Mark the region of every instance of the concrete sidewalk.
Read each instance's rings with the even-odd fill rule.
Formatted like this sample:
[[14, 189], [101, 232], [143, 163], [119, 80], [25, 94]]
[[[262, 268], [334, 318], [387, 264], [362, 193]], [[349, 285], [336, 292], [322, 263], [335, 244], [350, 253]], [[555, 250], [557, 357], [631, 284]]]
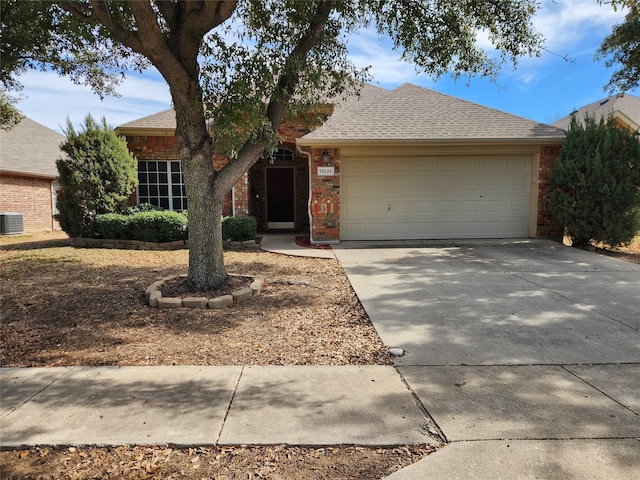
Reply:
[[262, 367], [251, 366], [205, 367], [172, 366], [168, 367], [80, 367], [0, 369], [1, 404], [0, 417], [0, 446], [4, 448], [40, 445], [73, 445], [172, 444], [178, 446], [258, 444], [285, 444], [303, 446], [318, 446], [347, 444], [381, 446], [439, 443], [437, 438], [429, 433], [433, 425], [423, 412], [395, 369], [389, 366], [320, 366]]

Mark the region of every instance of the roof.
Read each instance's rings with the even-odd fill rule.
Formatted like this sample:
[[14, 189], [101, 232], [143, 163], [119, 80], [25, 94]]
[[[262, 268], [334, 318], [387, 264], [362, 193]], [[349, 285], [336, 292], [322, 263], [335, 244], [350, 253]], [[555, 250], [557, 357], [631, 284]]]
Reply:
[[354, 108], [346, 114], [332, 117], [321, 127], [299, 140], [302, 145], [336, 144], [354, 142], [394, 142], [399, 141], [420, 143], [439, 142], [481, 142], [494, 141], [499, 142], [518, 141], [563, 143], [565, 136], [564, 130], [530, 120], [411, 84], [404, 84], [391, 91], [383, 90], [377, 93], [377, 100], [365, 102], [360, 108]]
[[153, 132], [173, 134], [176, 128], [176, 123], [175, 112], [173, 108], [163, 111], [128, 122], [118, 126], [116, 130], [121, 134], [131, 133], [142, 134], [146, 132], [152, 133]]
[[[145, 133], [168, 134], [173, 134], [176, 128], [176, 121], [174, 109], [168, 109], [163, 111], [128, 122], [118, 126], [117, 131], [121, 134], [136, 134], [141, 135]], [[339, 118], [350, 113], [355, 108], [360, 108], [370, 102], [375, 100], [376, 96], [388, 91], [370, 84], [363, 84], [358, 95], [351, 94], [345, 98], [327, 100], [328, 103], [334, 103], [337, 105], [333, 112], [332, 117]]]
[[58, 175], [57, 168], [55, 162], [61, 155], [60, 145], [65, 141], [65, 136], [24, 116], [19, 124], [8, 131], [0, 130], [0, 171], [7, 173], [20, 174], [55, 179]]
[[610, 113], [617, 119], [631, 130], [636, 131], [640, 128], [640, 97], [628, 94], [622, 94], [602, 99], [582, 107], [554, 123], [553, 125], [566, 130], [569, 127], [571, 115], [576, 115], [576, 118], [583, 119], [587, 113], [593, 116], [598, 120], [602, 117], [608, 117]]

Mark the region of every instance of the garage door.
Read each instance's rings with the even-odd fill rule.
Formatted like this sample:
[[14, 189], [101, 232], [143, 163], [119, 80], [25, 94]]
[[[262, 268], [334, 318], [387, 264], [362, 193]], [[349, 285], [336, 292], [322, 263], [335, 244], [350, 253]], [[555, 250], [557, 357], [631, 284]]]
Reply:
[[502, 156], [384, 157], [345, 157], [341, 163], [341, 239], [347, 240], [476, 238], [512, 238], [529, 236], [529, 224], [531, 201], [532, 159], [530, 155], [517, 156]]

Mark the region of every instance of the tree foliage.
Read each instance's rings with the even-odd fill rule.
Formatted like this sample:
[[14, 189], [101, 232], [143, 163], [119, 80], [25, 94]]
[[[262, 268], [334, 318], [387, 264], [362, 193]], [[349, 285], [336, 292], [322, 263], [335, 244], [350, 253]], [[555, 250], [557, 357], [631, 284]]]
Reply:
[[78, 132], [67, 118], [66, 140], [61, 146], [61, 150], [68, 155], [58, 159], [56, 163], [58, 170], [61, 189], [58, 195], [57, 204], [59, 212], [57, 218], [62, 229], [71, 236], [86, 236], [93, 230], [91, 224], [95, 214], [112, 213], [123, 207], [137, 182], [137, 162], [128, 149], [125, 141], [117, 136], [113, 129], [108, 126], [104, 117], [100, 125], [89, 114]]
[[[22, 2], [15, 0], [0, 0], [4, 10], [9, 9], [16, 15], [2, 15], [13, 40], [9, 63], [2, 65], [0, 80], [26, 68], [50, 65], [60, 73], [75, 75], [76, 81], [88, 82], [99, 92], [107, 91], [114, 74], [148, 62], [158, 70], [169, 86], [176, 117], [176, 138], [181, 157], [189, 206], [189, 284], [195, 289], [209, 289], [226, 280], [220, 222], [224, 198], [237, 180], [266, 152], [277, 147], [278, 129], [286, 115], [305, 111], [328, 98], [339, 98], [368, 76], [348, 59], [347, 48], [348, 37], [363, 28], [375, 29], [381, 36], [390, 38], [400, 54], [420, 70], [435, 76], [451, 73], [454, 77], [481, 75], [494, 76], [504, 62], [517, 63], [518, 56], [539, 54], [542, 39], [533, 29], [531, 19], [539, 6], [536, 0], [321, 0], [97, 1]], [[215, 148], [229, 156], [231, 162], [216, 172], [210, 160]], [[485, 32], [496, 49], [488, 52], [479, 46], [478, 37]], [[23, 25], [26, 31], [34, 31], [25, 38], [18, 35]], [[214, 119], [214, 136], [207, 122]]]
[[7, 93], [4, 89], [0, 88], [0, 128], [4, 130], [10, 130], [22, 120], [23, 116], [19, 110], [15, 106], [16, 99]]
[[623, 23], [615, 26], [612, 33], [602, 43], [596, 55], [596, 59], [606, 59], [605, 64], [608, 68], [619, 67], [612, 75], [610, 80], [605, 88], [611, 92], [632, 90], [640, 85], [640, 3], [634, 0], [629, 0], [625, 3], [621, 3], [623, 8], [626, 4], [629, 10]]
[[550, 208], [564, 226], [575, 247], [585, 247], [592, 241], [601, 241], [613, 246], [631, 241], [640, 229], [640, 141], [636, 135], [616, 125], [612, 118], [596, 120], [593, 116], [586, 116], [583, 123], [572, 117], [565, 144], [550, 176], [551, 183]]

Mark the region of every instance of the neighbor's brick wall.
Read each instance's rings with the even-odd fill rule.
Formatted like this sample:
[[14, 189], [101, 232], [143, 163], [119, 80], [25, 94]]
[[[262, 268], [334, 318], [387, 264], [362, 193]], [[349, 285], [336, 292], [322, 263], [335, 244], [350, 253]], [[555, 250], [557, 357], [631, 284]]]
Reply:
[[560, 153], [561, 147], [557, 146], [541, 147], [538, 177], [538, 210], [537, 219], [536, 238], [549, 238], [561, 241], [563, 237], [563, 228], [549, 209], [549, 192], [550, 184], [549, 175], [555, 164], [555, 160]]
[[22, 213], [25, 232], [58, 229], [58, 224], [53, 218], [52, 180], [23, 176], [1, 174], [0, 179], [0, 211]]
[[[340, 166], [341, 160], [340, 149], [329, 149], [330, 155], [330, 161], [327, 165], [323, 161], [323, 149], [313, 148], [311, 152], [311, 167], [313, 172], [311, 181], [312, 199], [311, 207], [312, 217], [312, 239], [317, 242], [331, 242], [340, 240]], [[318, 167], [334, 166], [334, 176], [320, 176], [316, 174]]]

